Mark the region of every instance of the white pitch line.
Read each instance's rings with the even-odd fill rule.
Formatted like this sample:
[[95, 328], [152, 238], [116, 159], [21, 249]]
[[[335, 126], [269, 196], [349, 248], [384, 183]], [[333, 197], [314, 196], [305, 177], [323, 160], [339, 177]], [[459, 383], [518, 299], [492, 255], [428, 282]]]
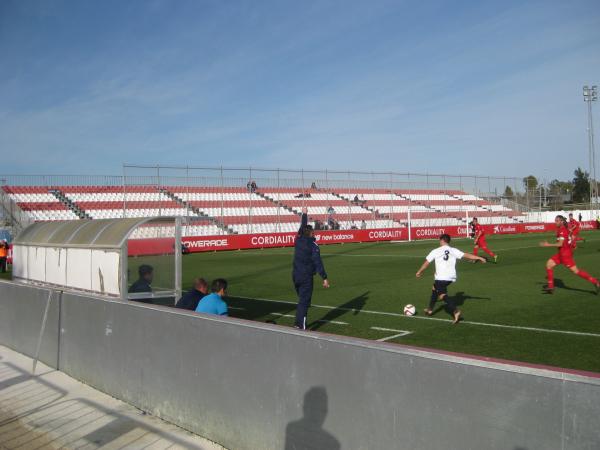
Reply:
[[386, 328], [378, 327], [371, 327], [371, 329], [380, 331], [384, 331], [397, 332], [397, 334], [379, 339], [376, 340], [379, 342], [383, 342], [408, 335], [413, 333], [412, 332], [404, 330], [398, 330]]
[[228, 309], [237, 310], [245, 311], [246, 309], [247, 308], [240, 307], [228, 306]]
[[[541, 332], [559, 334], [592, 337], [596, 337], [600, 338], [600, 334], [594, 333], [572, 331], [519, 326], [489, 323], [467, 321], [463, 321], [460, 325], [467, 325], [484, 326], [498, 328], [519, 330]], [[367, 310], [351, 308], [337, 307], [322, 305], [317, 305], [313, 304], [312, 307], [334, 310], [348, 311], [350, 312], [371, 314], [422, 320], [447, 322], [452, 322], [452, 319], [444, 319], [431, 317], [415, 316], [405, 316], [405, 314]], [[258, 298], [245, 298], [248, 300], [254, 300], [258, 301], [296, 305], [298, 302]]]
[[[422, 259], [425, 257], [421, 255], [393, 254], [345, 254], [329, 253], [326, 251], [322, 251], [321, 255], [324, 257], [367, 257], [390, 258], [413, 258]], [[541, 248], [538, 244], [534, 245], [506, 248], [494, 248], [493, 250], [500, 252], [514, 251], [535, 248]], [[282, 252], [278, 253], [263, 253], [263, 256], [291, 256], [294, 254], [290, 252]], [[235, 255], [254, 256], [254, 254], [249, 252], [239, 252]], [[427, 242], [419, 240], [420, 241], [400, 241], [408, 243]], [[596, 242], [600, 240], [594, 239], [587, 239], [586, 242]], [[383, 243], [392, 242], [390, 241], [385, 241]]]
[[[392, 254], [343, 254], [329, 253], [323, 252], [321, 255], [324, 257], [365, 257], [388, 258], [407, 258], [424, 259], [423, 255]], [[503, 252], [523, 250], [524, 249], [543, 248], [538, 245], [524, 246], [508, 248], [493, 248], [497, 252]], [[276, 254], [266, 254], [262, 256], [292, 256], [292, 253], [280, 253]]]
[[[321, 320], [315, 320], [316, 322], [329, 323], [335, 324], [338, 325], [348, 325], [348, 323], [344, 322], [337, 321]], [[275, 315], [280, 317], [295, 318], [295, 316], [286, 314], [271, 312], [273, 313], [268, 313], [271, 315]]]
[[[356, 254], [358, 255], [348, 254], [322, 253], [323, 256], [348, 257], [374, 257], [407, 258], [417, 258], [422, 259], [425, 257], [421, 255], [392, 254]], [[493, 248], [497, 252], [501, 252], [514, 251], [526, 249], [537, 248], [543, 248], [538, 245], [525, 246], [506, 248]], [[591, 242], [596, 240], [587, 240], [587, 242]]]
[[379, 327], [370, 327], [371, 329], [381, 331], [399, 332], [406, 333], [411, 333], [411, 332], [404, 330], [400, 330], [387, 328]]

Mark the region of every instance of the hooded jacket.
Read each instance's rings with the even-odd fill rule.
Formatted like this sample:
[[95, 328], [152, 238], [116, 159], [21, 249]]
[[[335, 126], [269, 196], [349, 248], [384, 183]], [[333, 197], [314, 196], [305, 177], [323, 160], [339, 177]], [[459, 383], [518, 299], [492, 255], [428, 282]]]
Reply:
[[304, 235], [308, 220], [307, 214], [302, 214], [302, 218], [300, 228], [295, 243], [295, 248], [293, 266], [293, 280], [300, 281], [311, 279], [317, 272], [323, 279], [327, 279], [327, 275], [321, 259], [319, 247], [314, 237], [309, 237]]

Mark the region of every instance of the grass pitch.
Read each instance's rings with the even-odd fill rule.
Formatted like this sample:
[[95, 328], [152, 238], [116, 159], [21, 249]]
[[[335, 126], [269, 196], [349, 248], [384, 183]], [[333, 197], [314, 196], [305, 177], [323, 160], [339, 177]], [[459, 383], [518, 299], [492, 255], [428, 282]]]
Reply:
[[[428, 303], [433, 276], [432, 266], [420, 280], [414, 276], [427, 253], [437, 245], [437, 241], [422, 241], [410, 243], [371, 243], [321, 246], [321, 252], [332, 286], [329, 290], [322, 289], [317, 276], [309, 319], [309, 329], [336, 334], [518, 361], [600, 372], [600, 296], [595, 295], [593, 286], [561, 266], [555, 270], [556, 288], [554, 295], [542, 294], [542, 288], [545, 283], [545, 261], [554, 253], [554, 249], [538, 247], [538, 243], [543, 239], [554, 240], [553, 234], [488, 236], [488, 244], [499, 256], [498, 264], [473, 264], [462, 260], [457, 265], [458, 281], [448, 288], [463, 312], [464, 322], [451, 326], [450, 318], [440, 306], [433, 317], [424, 317], [423, 310]], [[190, 254], [183, 257], [183, 283], [186, 290], [194, 277], [201, 276], [208, 280], [225, 277], [230, 285], [228, 302], [231, 316], [263, 322], [268, 321], [287, 326], [292, 326], [296, 300], [291, 278], [292, 248]], [[600, 232], [582, 232], [588, 242], [580, 244], [574, 255], [578, 266], [595, 276], [600, 276]], [[456, 240], [451, 244], [464, 251], [472, 251], [472, 240]], [[403, 317], [403, 306], [410, 303], [418, 307], [416, 317]], [[3, 279], [10, 274], [0, 274]]]
[[[537, 245], [543, 239], [554, 240], [554, 235], [488, 236], [488, 244], [499, 256], [498, 264], [473, 264], [463, 260], [457, 264], [458, 280], [448, 290], [463, 310], [464, 322], [451, 326], [450, 318], [441, 307], [432, 318], [425, 317], [423, 311], [429, 300], [434, 271], [432, 266], [422, 278], [417, 280], [415, 273], [429, 251], [437, 245], [437, 240], [408, 243], [371, 243], [321, 246], [321, 252], [332, 287], [328, 290], [322, 289], [317, 276], [309, 317], [310, 329], [331, 333], [498, 358], [600, 372], [600, 296], [595, 295], [593, 286], [561, 266], [555, 270], [556, 287], [554, 295], [542, 294], [542, 288], [545, 283], [545, 261], [554, 253], [554, 249], [542, 248]], [[184, 285], [197, 275], [209, 279], [224, 277], [230, 282], [229, 301], [231, 316], [289, 326], [293, 324], [296, 298], [291, 279], [292, 248], [192, 254], [184, 257]], [[600, 232], [583, 233], [588, 242], [581, 244], [574, 254], [578, 267], [600, 277]], [[454, 240], [453, 245], [464, 251], [472, 252], [472, 240]], [[402, 316], [403, 306], [410, 303], [417, 307], [417, 317]]]

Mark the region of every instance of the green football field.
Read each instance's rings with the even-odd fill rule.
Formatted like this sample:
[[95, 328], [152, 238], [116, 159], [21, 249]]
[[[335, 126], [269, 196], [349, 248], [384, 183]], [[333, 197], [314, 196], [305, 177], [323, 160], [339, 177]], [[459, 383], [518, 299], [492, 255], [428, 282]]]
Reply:
[[[434, 248], [436, 241], [423, 241], [411, 243], [371, 243], [321, 246], [321, 252], [331, 284], [330, 290], [323, 289], [317, 276], [309, 319], [310, 329], [330, 333], [506, 359], [600, 372], [600, 296], [595, 295], [594, 286], [561, 267], [555, 269], [556, 289], [553, 295], [542, 294], [542, 288], [545, 283], [545, 262], [555, 250], [538, 247], [542, 239], [553, 239], [552, 235], [531, 234], [488, 238], [488, 245], [500, 255], [498, 263], [478, 264], [461, 261], [457, 264], [458, 280], [448, 290], [463, 310], [464, 321], [452, 326], [449, 316], [441, 307], [433, 317], [424, 317], [423, 310], [428, 304], [434, 271], [432, 266], [423, 278], [417, 280], [415, 273], [430, 249]], [[184, 288], [195, 275], [209, 279], [225, 277], [230, 285], [228, 302], [231, 316], [264, 322], [271, 321], [284, 326], [292, 326], [296, 299], [291, 280], [292, 248], [193, 254], [184, 257]], [[578, 266], [600, 277], [600, 233], [589, 232], [582, 235], [588, 240], [578, 248], [575, 255]], [[464, 251], [472, 251], [472, 240], [454, 240], [453, 245]], [[403, 316], [403, 306], [410, 303], [417, 307], [418, 314], [414, 317]]]
[[[556, 289], [553, 295], [541, 293], [545, 280], [544, 262], [554, 253], [554, 249], [538, 247], [542, 239], [553, 240], [553, 235], [532, 234], [488, 237], [488, 245], [500, 255], [498, 264], [475, 264], [464, 261], [457, 263], [458, 281], [448, 289], [463, 311], [464, 321], [454, 326], [440, 304], [433, 317], [424, 317], [423, 310], [428, 303], [433, 276], [433, 265], [420, 280], [414, 276], [428, 251], [437, 245], [436, 240], [410, 243], [371, 243], [321, 246], [321, 251], [331, 284], [331, 289], [323, 290], [316, 276], [312, 307], [309, 312], [309, 328], [316, 331], [518, 361], [600, 372], [600, 296], [595, 295], [593, 286], [561, 266], [555, 270]], [[187, 290], [193, 277], [201, 276], [209, 280], [222, 276], [229, 281], [229, 303], [231, 316], [263, 322], [269, 321], [285, 326], [292, 326], [296, 300], [291, 280], [292, 248], [190, 254], [183, 257], [183, 285]], [[588, 240], [576, 250], [575, 258], [579, 267], [596, 276], [600, 276], [600, 233], [591, 231], [581, 234]], [[464, 251], [472, 251], [472, 240], [454, 240], [453, 245]], [[417, 317], [407, 317], [402, 314], [404, 305], [411, 303], [417, 307]]]

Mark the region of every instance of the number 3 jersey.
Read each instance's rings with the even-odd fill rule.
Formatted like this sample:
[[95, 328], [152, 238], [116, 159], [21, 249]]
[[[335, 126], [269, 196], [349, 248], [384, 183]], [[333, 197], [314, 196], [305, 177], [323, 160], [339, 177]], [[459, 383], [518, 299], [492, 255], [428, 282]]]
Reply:
[[447, 245], [436, 248], [427, 255], [426, 260], [430, 263], [435, 260], [435, 280], [444, 281], [449, 281], [453, 282], [457, 280], [456, 267], [456, 261], [460, 259], [464, 256], [463, 252], [455, 248], [454, 248]]

